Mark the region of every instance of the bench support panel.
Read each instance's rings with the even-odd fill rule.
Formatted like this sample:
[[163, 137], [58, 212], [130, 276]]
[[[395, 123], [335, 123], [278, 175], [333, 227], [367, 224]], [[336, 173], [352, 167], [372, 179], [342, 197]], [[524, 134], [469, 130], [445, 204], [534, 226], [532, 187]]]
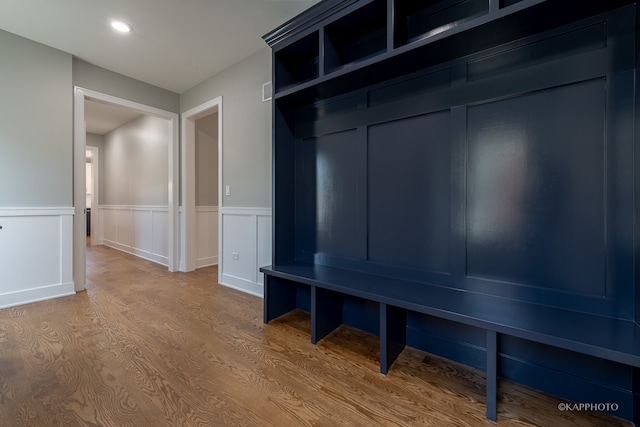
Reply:
[[497, 421], [497, 334], [495, 331], [487, 330], [486, 335], [486, 418], [492, 421]]
[[273, 276], [265, 275], [264, 290], [264, 307], [263, 320], [265, 324], [274, 319], [297, 308], [296, 299], [298, 284]]
[[311, 342], [315, 344], [339, 327], [343, 322], [343, 298], [342, 294], [313, 286], [311, 288]]
[[406, 329], [407, 319], [406, 310], [380, 303], [380, 372], [386, 375], [394, 362], [400, 354], [406, 345]]

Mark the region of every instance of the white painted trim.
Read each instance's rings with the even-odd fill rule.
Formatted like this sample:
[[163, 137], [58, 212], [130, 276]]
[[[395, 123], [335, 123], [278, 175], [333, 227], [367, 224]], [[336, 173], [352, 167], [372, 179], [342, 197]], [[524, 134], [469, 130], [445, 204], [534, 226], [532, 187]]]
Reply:
[[105, 238], [103, 240], [103, 245], [119, 250], [156, 263], [167, 267], [168, 262], [168, 258], [164, 256], [160, 255], [131, 246], [112, 241]]
[[[263, 293], [264, 281], [259, 270], [261, 261], [267, 253], [270, 262], [271, 257], [272, 238], [270, 233], [271, 227], [271, 220], [266, 221], [269, 232], [263, 233], [265, 224], [260, 218], [271, 218], [273, 209], [256, 207], [222, 207], [221, 214], [223, 223], [221, 232], [227, 234], [227, 239], [219, 253], [220, 264], [219, 268], [220, 284], [229, 287], [254, 295], [262, 297]], [[239, 259], [232, 256], [237, 251], [240, 255]]]
[[268, 81], [262, 85], [262, 102], [267, 102], [272, 100], [273, 96], [273, 86], [272, 81]]
[[216, 265], [219, 263], [219, 256], [213, 256], [211, 257], [204, 258], [198, 259], [196, 261], [196, 268], [201, 268]]
[[[130, 108], [145, 114], [168, 120], [170, 137], [168, 152], [168, 244], [168, 271], [177, 271], [179, 264], [179, 230], [178, 215], [179, 183], [179, 115], [175, 113], [81, 87], [74, 86], [74, 153], [75, 157], [74, 164], [75, 177], [74, 182], [75, 217], [74, 226], [74, 278], [81, 278], [81, 283], [76, 282], [76, 287], [82, 290], [86, 281], [86, 250], [85, 246], [86, 232], [84, 213], [86, 202], [84, 194], [86, 169], [84, 165], [86, 145], [86, 135], [84, 117], [84, 102], [85, 98], [97, 100]], [[80, 235], [84, 227], [84, 236]]]
[[74, 282], [71, 282], [20, 291], [1, 295], [2, 301], [0, 308], [1, 309], [37, 302], [66, 296], [75, 295], [74, 286]]
[[20, 208], [8, 208], [0, 207], [0, 217], [29, 216], [59, 216], [68, 215], [73, 216], [75, 211], [73, 207], [61, 208], [38, 207]]
[[[154, 228], [153, 214], [158, 213], [167, 214], [169, 210], [168, 206], [140, 205], [100, 205], [98, 209], [99, 215], [103, 216], [105, 211], [115, 212], [115, 229], [107, 231], [110, 233], [105, 233], [104, 227], [100, 232], [101, 236], [101, 243], [105, 245], [124, 252], [167, 266], [170, 259], [163, 254], [154, 252], [155, 243], [159, 241], [155, 237], [158, 230], [162, 232], [167, 230]], [[144, 229], [138, 229], [133, 217], [123, 223], [117, 222], [118, 212], [143, 212], [151, 214], [151, 228], [146, 235]], [[137, 246], [133, 236], [139, 236], [142, 241], [146, 240], [152, 243], [145, 249]], [[119, 227], [123, 226], [125, 230], [131, 231], [123, 235], [120, 234]], [[115, 236], [115, 240], [108, 238]], [[109, 221], [107, 225], [111, 225]], [[103, 223], [103, 227], [107, 224]]]
[[85, 96], [82, 89], [74, 86], [73, 145], [73, 151], [74, 155], [73, 166], [74, 175], [73, 184], [73, 196], [75, 212], [73, 224], [73, 274], [75, 286], [75, 291], [80, 291], [84, 289], [86, 284], [86, 217], [85, 213], [86, 205], [86, 134], [85, 111], [84, 104]]
[[223, 207], [221, 211], [223, 215], [229, 214], [234, 215], [262, 216], [272, 216], [272, 208], [244, 207]]
[[[202, 257], [201, 247], [202, 239], [208, 239], [208, 236], [204, 235], [201, 230], [197, 233], [196, 240], [196, 244], [198, 248], [196, 256], [195, 265], [196, 269], [215, 265], [219, 265], [218, 242], [221, 238], [217, 234], [219, 231], [219, 226], [215, 228], [216, 235], [215, 246], [215, 255], [207, 256]], [[195, 211], [196, 222], [201, 225], [201, 216], [209, 214], [209, 217], [214, 216], [216, 221], [219, 221], [219, 210], [218, 206], [196, 206]]]
[[[222, 95], [182, 113], [181, 118], [182, 132], [181, 136], [182, 144], [182, 189], [181, 242], [181, 271], [191, 271], [197, 268], [198, 263], [196, 258], [197, 250], [196, 228], [195, 183], [195, 121], [209, 114], [217, 112], [218, 120], [218, 206], [222, 205], [222, 160], [223, 132], [222, 109]], [[220, 212], [218, 218], [219, 229], [218, 236], [219, 253], [222, 245], [221, 222]]]
[[155, 205], [99, 205], [98, 208], [104, 210], [119, 210], [142, 211], [156, 211], [169, 212], [169, 206]]
[[263, 285], [246, 279], [227, 274], [222, 274], [222, 280], [219, 281], [219, 284], [242, 292], [262, 298], [264, 293], [263, 289]]
[[[68, 207], [12, 207], [10, 208], [0, 208], [0, 217], [5, 226], [5, 231], [18, 224], [23, 228], [18, 235], [13, 234], [14, 238], [22, 241], [37, 242], [41, 251], [31, 252], [32, 261], [37, 265], [43, 261], [51, 260], [49, 268], [55, 266], [45, 277], [27, 285], [27, 289], [20, 289], [20, 284], [24, 284], [25, 271], [22, 267], [10, 264], [3, 267], [4, 278], [1, 284], [7, 286], [3, 290], [13, 290], [0, 293], [0, 308], [3, 308], [75, 294], [73, 263], [74, 213], [74, 208]], [[44, 239], [40, 229], [33, 228], [33, 224], [38, 224], [42, 217], [52, 217], [52, 222], [47, 224], [47, 228], [56, 223], [57, 230], [47, 236], [51, 237]], [[11, 235], [4, 235], [3, 243], [8, 245], [4, 249], [10, 249], [22, 242], [13, 242], [9, 240]], [[58, 259], [50, 259], [53, 255]], [[36, 234], [29, 235], [30, 231]], [[41, 259], [43, 255], [47, 260]]]

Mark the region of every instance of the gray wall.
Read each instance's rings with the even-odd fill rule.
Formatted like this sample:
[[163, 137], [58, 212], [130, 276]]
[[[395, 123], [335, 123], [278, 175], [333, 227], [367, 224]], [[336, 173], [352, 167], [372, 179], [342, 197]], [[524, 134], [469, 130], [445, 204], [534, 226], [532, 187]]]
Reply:
[[180, 110], [184, 112], [219, 96], [223, 97], [222, 113], [223, 121], [223, 186], [230, 185], [231, 196], [223, 196], [223, 206], [234, 207], [271, 207], [271, 102], [262, 103], [261, 98], [262, 84], [271, 80], [271, 54], [269, 48], [264, 49], [182, 94]]
[[137, 205], [168, 206], [168, 163], [169, 121], [151, 116], [142, 116], [104, 135], [104, 164], [101, 182], [101, 203], [108, 205]]
[[170, 92], [75, 59], [68, 54], [0, 30], [0, 50], [2, 57], [0, 64], [0, 161], [0, 206], [9, 207], [49, 206], [64, 207], [73, 206], [73, 85], [80, 86], [173, 112], [185, 111], [218, 96], [223, 96], [223, 123], [224, 145], [223, 185], [230, 185], [232, 195], [224, 198], [223, 206], [254, 207], [271, 207], [271, 103], [261, 103], [261, 85], [271, 78], [271, 51], [266, 48], [180, 95]]
[[195, 146], [196, 168], [196, 206], [218, 206], [218, 113], [214, 113], [201, 118], [195, 121]]
[[68, 54], [0, 30], [0, 207], [69, 207], [73, 205], [72, 178], [72, 160], [73, 156], [72, 127], [73, 104], [71, 71], [73, 58]]
[[90, 64], [74, 58], [73, 61], [73, 85], [81, 87], [160, 109], [176, 113], [179, 113], [180, 99], [180, 95], [176, 93], [163, 89]]

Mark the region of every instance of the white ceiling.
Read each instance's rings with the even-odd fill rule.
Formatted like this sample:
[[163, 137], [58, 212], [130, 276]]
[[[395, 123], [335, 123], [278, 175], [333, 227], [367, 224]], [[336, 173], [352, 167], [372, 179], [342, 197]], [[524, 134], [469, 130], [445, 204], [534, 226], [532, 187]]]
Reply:
[[142, 115], [139, 111], [120, 106], [87, 99], [85, 99], [85, 112], [86, 132], [103, 135]]
[[[320, 0], [0, 0], [0, 29], [7, 31], [66, 52], [89, 63], [180, 94], [265, 47], [262, 36], [313, 5]], [[136, 117], [139, 113], [87, 101], [85, 115], [88, 132], [103, 134]], [[111, 19], [121, 19], [132, 25], [134, 32], [119, 35], [110, 28]]]
[[[69, 53], [87, 62], [177, 93], [182, 93], [233, 64], [267, 46], [260, 37], [316, 3], [319, 0], [0, 0], [0, 29], [16, 34]], [[134, 27], [130, 34], [117, 34], [110, 27], [110, 19], [123, 19]]]

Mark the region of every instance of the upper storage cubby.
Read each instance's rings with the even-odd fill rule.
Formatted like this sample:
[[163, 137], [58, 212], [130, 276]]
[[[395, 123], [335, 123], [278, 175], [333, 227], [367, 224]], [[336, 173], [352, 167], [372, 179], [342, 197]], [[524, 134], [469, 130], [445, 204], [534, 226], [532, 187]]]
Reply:
[[319, 32], [316, 31], [294, 42], [275, 53], [274, 63], [275, 69], [275, 91], [278, 92], [301, 83], [317, 78], [319, 75]]
[[500, 8], [504, 8], [520, 2], [524, 0], [500, 0], [499, 5]]
[[[461, 23], [485, 14], [489, 13], [489, 0], [434, 0], [426, 1], [404, 0], [395, 0], [394, 27], [394, 46], [399, 47], [418, 40], [423, 39], [450, 29]], [[501, 0], [502, 3], [513, 3], [518, 0]]]
[[325, 26], [325, 73], [330, 73], [357, 62], [385, 52], [387, 48], [387, 0], [375, 0], [370, 3], [351, 13]]

